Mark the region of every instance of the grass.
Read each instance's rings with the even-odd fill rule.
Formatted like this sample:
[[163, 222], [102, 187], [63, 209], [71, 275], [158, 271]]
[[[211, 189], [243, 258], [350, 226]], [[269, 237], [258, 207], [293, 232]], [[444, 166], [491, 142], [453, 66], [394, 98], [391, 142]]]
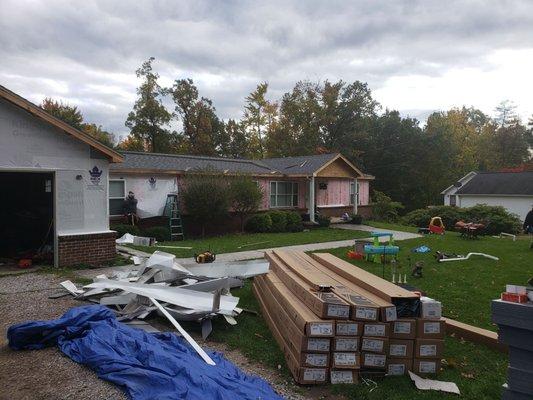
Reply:
[[394, 230], [413, 233], [417, 233], [418, 232], [418, 228], [416, 227], [398, 224], [396, 223], [392, 223], [376, 221], [368, 220], [370, 221], [363, 221], [363, 224], [378, 228]]
[[353, 239], [364, 237], [368, 237], [368, 232], [330, 228], [314, 228], [306, 231], [293, 233], [280, 233], [232, 234], [202, 239], [191, 239], [183, 241], [165, 242], [161, 244], [165, 246], [190, 247], [193, 249], [175, 249], [163, 247], [160, 248], [156, 247], [132, 246], [137, 249], [150, 253], [159, 250], [171, 253], [179, 257], [192, 257], [196, 254], [209, 250], [219, 254], [268, 248], [294, 245]]
[[[498, 297], [507, 283], [524, 284], [533, 274], [531, 263], [533, 251], [529, 249], [529, 239], [521, 237], [516, 241], [486, 237], [475, 240], [461, 239], [456, 233], [450, 232], [443, 236], [430, 236], [397, 242], [401, 249], [399, 259], [402, 273], [409, 274], [408, 257], [414, 262], [421, 260], [425, 263], [423, 279], [408, 278], [408, 283], [423, 289], [429, 295], [441, 301], [445, 315], [473, 325], [495, 330], [495, 326], [490, 322], [490, 301]], [[501, 386], [506, 380], [507, 356], [492, 350], [485, 346], [463, 341], [453, 337], [446, 337], [443, 370], [436, 376], [439, 380], [456, 382], [461, 391], [461, 398], [468, 400], [487, 400], [500, 398]], [[261, 316], [244, 313], [238, 317], [238, 323], [235, 327], [218, 320], [210, 340], [226, 342], [231, 348], [237, 348], [251, 360], [259, 362], [276, 369], [280, 365], [283, 376], [289, 376], [282, 353]], [[438, 392], [418, 391], [408, 377], [391, 377], [378, 381], [375, 389], [364, 384], [330, 386], [331, 393], [362, 400], [403, 400], [414, 399], [433, 400], [457, 397]], [[469, 252], [483, 252], [500, 257], [500, 261], [478, 258], [457, 262], [437, 263], [433, 256], [436, 250], [465, 254]], [[240, 307], [258, 311], [259, 307], [251, 291], [251, 284], [249, 280], [242, 289], [234, 291], [234, 295], [240, 297]], [[382, 275], [382, 266], [364, 261], [354, 261], [357, 265], [380, 276]], [[411, 253], [411, 249], [423, 244], [429, 246], [432, 252], [424, 254]], [[346, 252], [349, 248], [326, 250], [346, 260]], [[390, 266], [385, 266], [385, 278], [391, 278]]]

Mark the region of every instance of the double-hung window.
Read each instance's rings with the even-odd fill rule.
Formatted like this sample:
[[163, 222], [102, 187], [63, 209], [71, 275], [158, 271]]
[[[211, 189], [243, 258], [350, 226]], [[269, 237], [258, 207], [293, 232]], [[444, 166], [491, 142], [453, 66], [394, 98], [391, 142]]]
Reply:
[[353, 182], [351, 182], [350, 185], [350, 205], [355, 205], [357, 200], [357, 205], [359, 205], [359, 183]]
[[116, 216], [123, 215], [123, 206], [124, 200], [126, 196], [125, 189], [125, 180], [109, 180], [109, 216]]
[[270, 184], [270, 208], [294, 207], [298, 206], [298, 182], [276, 181], [272, 181]]

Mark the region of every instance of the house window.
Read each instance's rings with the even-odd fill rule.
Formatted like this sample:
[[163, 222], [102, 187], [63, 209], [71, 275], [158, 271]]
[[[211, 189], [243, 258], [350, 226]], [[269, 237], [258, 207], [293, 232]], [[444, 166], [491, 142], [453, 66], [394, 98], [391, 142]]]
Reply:
[[355, 204], [355, 200], [357, 197], [357, 204], [360, 205], [359, 192], [359, 183], [351, 182], [350, 185], [350, 205], [354, 205]]
[[450, 202], [450, 206], [456, 206], [456, 195], [450, 195], [449, 198]]
[[125, 180], [109, 180], [109, 212], [110, 216], [116, 216], [123, 215], [123, 206], [124, 200], [126, 196], [125, 191]]
[[270, 183], [270, 208], [293, 207], [297, 207], [298, 203], [298, 183], [296, 182], [274, 181]]

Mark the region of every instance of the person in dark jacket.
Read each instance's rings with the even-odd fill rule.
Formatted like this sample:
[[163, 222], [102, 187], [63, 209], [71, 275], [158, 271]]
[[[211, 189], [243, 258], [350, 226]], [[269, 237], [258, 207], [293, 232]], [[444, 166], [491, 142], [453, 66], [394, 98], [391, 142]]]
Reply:
[[130, 225], [135, 225], [136, 222], [138, 218], [137, 215], [137, 202], [138, 202], [134, 195], [135, 194], [131, 191], [130, 191], [124, 201], [123, 206], [123, 210], [124, 214], [127, 219], [128, 223], [132, 224]]
[[524, 221], [523, 228], [526, 234], [527, 233], [533, 233], [533, 205], [532, 208], [528, 213]]

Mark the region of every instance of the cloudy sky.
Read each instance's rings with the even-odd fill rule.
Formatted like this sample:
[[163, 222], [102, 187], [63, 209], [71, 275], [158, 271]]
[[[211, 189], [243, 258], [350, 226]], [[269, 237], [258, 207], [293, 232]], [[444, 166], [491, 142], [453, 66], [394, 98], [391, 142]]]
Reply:
[[155, 68], [160, 74], [164, 85], [170, 85], [175, 78], [192, 77], [203, 95], [212, 99], [221, 118], [240, 118], [245, 96], [261, 81], [270, 82], [270, 98], [278, 98], [299, 80], [359, 80], [368, 82], [376, 98], [383, 106], [423, 120], [431, 111], [471, 104], [490, 114], [501, 100], [508, 99], [514, 102], [521, 117], [525, 119], [533, 113], [533, 1], [392, 1], [214, 1], [144, 1], [0, 0], [0, 84], [37, 103], [47, 96], [66, 101], [79, 107], [88, 121], [100, 124], [106, 129], [121, 134], [127, 133], [124, 121], [133, 104], [138, 83], [134, 71], [148, 56], [156, 57]]

